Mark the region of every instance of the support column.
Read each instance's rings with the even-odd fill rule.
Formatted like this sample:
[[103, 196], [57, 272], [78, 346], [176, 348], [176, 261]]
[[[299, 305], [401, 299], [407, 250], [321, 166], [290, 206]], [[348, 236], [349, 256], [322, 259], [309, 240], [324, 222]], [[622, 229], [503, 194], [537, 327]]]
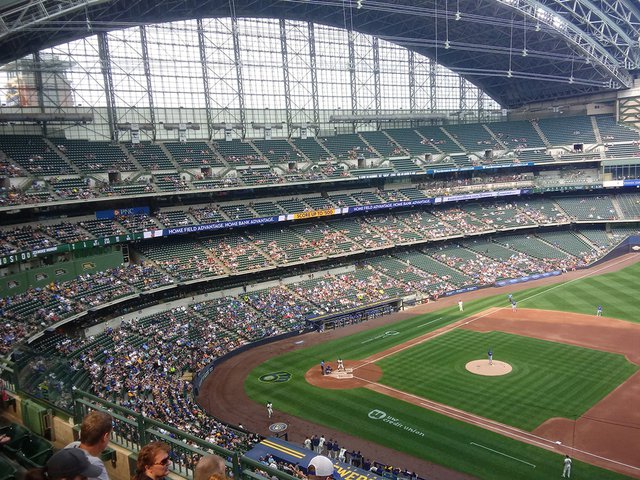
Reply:
[[204, 91], [205, 110], [207, 122], [207, 130], [209, 139], [213, 138], [213, 133], [214, 131], [212, 127], [213, 121], [211, 110], [210, 88], [206, 54], [204, 28], [202, 19], [201, 18], [197, 20], [197, 28], [198, 36], [199, 52], [202, 70], [203, 85]]
[[429, 71], [430, 95], [429, 106], [430, 112], [435, 112], [437, 104], [436, 97], [437, 90], [436, 86], [437, 70], [437, 63], [433, 59], [429, 59]]
[[110, 55], [107, 32], [101, 32], [97, 34], [99, 54], [104, 83], [105, 94], [107, 106], [107, 111], [110, 134], [110, 138], [114, 141], [118, 141], [118, 131], [116, 127], [117, 117], [115, 95], [112, 74]]
[[[357, 94], [357, 78], [356, 73], [355, 50], [355, 32], [352, 30], [348, 30], [348, 43], [349, 65], [350, 78], [351, 100], [351, 114], [353, 115], [357, 114], [358, 109]], [[352, 130], [355, 130], [355, 123], [352, 123]]]
[[[374, 102], [376, 115], [379, 116], [381, 112], [381, 96], [380, 73], [379, 50], [379, 41], [378, 37], [373, 37], [373, 42], [372, 46], [373, 50], [373, 63], [374, 85]], [[381, 124], [378, 120], [376, 123], [376, 130], [380, 130]], [[355, 132], [355, 124], [354, 126], [354, 134]]]
[[285, 103], [286, 114], [287, 132], [292, 132], [292, 127], [291, 99], [290, 90], [290, 82], [289, 78], [287, 41], [286, 32], [286, 22], [283, 18], [279, 20], [282, 63], [284, 87]]
[[[41, 112], [44, 113], [45, 111], [44, 96], [44, 84], [42, 76], [42, 63], [39, 50], [34, 53], [34, 65], [35, 67], [34, 78], [38, 104]], [[47, 138], [47, 122], [42, 122], [41, 126], [42, 128], [42, 135]]]
[[416, 107], [416, 94], [415, 71], [415, 53], [411, 50], [407, 50], [408, 54], [408, 73], [409, 89], [410, 113], [415, 113]]
[[242, 66], [240, 50], [239, 31], [237, 18], [235, 16], [231, 18], [232, 24], [232, 31], [234, 51], [234, 57], [236, 69], [237, 80], [238, 88], [237, 92], [240, 112], [240, 122], [242, 126], [242, 138], [244, 139], [246, 135], [246, 123], [245, 102], [243, 84]]
[[[320, 124], [319, 103], [316, 58], [314, 25], [312, 22], [308, 22], [308, 34], [311, 76], [312, 92], [313, 114], [313, 122], [316, 126]], [[319, 127], [314, 128], [316, 136], [319, 134]]]
[[140, 28], [140, 36], [142, 52], [143, 66], [146, 80], [150, 113], [149, 119], [153, 129], [152, 132], [152, 138], [155, 143], [156, 140], [156, 120], [154, 103], [153, 90], [152, 86], [150, 65], [148, 51], [148, 46], [146, 32], [146, 28], [143, 24]]

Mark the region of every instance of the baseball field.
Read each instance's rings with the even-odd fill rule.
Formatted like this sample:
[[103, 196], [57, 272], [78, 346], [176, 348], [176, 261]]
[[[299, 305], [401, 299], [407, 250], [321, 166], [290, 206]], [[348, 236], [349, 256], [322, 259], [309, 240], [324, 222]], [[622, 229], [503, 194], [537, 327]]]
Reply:
[[[600, 275], [595, 268], [581, 279], [514, 292], [518, 310], [512, 311], [505, 293], [465, 302], [463, 313], [455, 306], [415, 316], [379, 328], [365, 329], [352, 335], [307, 347], [302, 343], [286, 354], [275, 356], [251, 371], [244, 383], [246, 394], [259, 405], [271, 400], [277, 413], [298, 417], [479, 478], [492, 479], [537, 479], [558, 477], [562, 471], [562, 458], [566, 452], [574, 458], [572, 478], [595, 479], [640, 478], [640, 417], [637, 411], [640, 377], [640, 262], [616, 272]], [[509, 374], [486, 376], [465, 368], [469, 362], [478, 361], [486, 368], [488, 350], [492, 350], [494, 359], [510, 366]], [[324, 378], [319, 371], [322, 359], [335, 367], [337, 358], [343, 358], [346, 368], [353, 368], [353, 379]], [[597, 305], [603, 305], [603, 317], [595, 316]]]

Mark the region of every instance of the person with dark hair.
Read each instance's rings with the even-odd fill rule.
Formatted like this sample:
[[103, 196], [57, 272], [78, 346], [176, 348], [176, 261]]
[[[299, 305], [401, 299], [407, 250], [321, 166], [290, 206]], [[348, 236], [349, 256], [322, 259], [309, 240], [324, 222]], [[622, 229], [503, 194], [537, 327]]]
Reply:
[[170, 455], [170, 447], [165, 443], [159, 441], [155, 441], [146, 445], [139, 451], [138, 456], [135, 473], [131, 480], [161, 480], [169, 473]]
[[113, 426], [113, 417], [107, 413], [94, 410], [87, 414], [83, 419], [80, 430], [80, 441], [70, 443], [66, 448], [76, 448], [84, 452], [90, 463], [100, 468], [101, 472], [99, 475], [90, 478], [89, 480], [110, 480], [103, 462], [100, 458], [100, 455], [108, 445], [110, 440], [110, 436]]
[[83, 480], [84, 478], [97, 477], [100, 473], [100, 468], [90, 463], [85, 453], [78, 449], [63, 449], [52, 455], [46, 463], [44, 468], [40, 468], [29, 470], [25, 476], [25, 480]]

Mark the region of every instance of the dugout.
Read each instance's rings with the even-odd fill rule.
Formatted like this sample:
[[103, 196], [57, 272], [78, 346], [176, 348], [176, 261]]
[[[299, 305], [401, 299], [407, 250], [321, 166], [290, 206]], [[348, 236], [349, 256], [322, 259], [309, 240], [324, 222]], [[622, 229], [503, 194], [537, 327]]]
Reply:
[[311, 317], [307, 317], [307, 325], [311, 328], [317, 331], [322, 331], [328, 329], [332, 329], [362, 322], [398, 311], [401, 309], [403, 302], [401, 298], [393, 298], [344, 311]]

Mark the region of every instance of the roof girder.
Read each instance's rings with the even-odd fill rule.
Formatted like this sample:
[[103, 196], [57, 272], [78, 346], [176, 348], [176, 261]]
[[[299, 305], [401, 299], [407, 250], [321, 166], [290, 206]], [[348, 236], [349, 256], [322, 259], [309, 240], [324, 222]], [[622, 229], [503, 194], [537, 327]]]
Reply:
[[[599, 40], [609, 45], [616, 51], [621, 63], [628, 69], [633, 69], [638, 67], [640, 60], [640, 50], [637, 40], [633, 39], [621, 25], [625, 25], [631, 28], [631, 16], [630, 12], [620, 15], [614, 5], [610, 5], [603, 1], [595, 2], [588, 0], [554, 0], [556, 5], [573, 16], [573, 23], [577, 23]], [[607, 13], [602, 10], [602, 4], [607, 8]]]
[[633, 79], [627, 70], [621, 66], [617, 58], [589, 35], [572, 23], [561, 18], [557, 12], [536, 0], [497, 0], [497, 1], [518, 11], [522, 14], [538, 22], [543, 23], [563, 37], [589, 60], [593, 65], [597, 64], [607, 72], [611, 80], [611, 88], [623, 87], [627, 88], [631, 87]]

